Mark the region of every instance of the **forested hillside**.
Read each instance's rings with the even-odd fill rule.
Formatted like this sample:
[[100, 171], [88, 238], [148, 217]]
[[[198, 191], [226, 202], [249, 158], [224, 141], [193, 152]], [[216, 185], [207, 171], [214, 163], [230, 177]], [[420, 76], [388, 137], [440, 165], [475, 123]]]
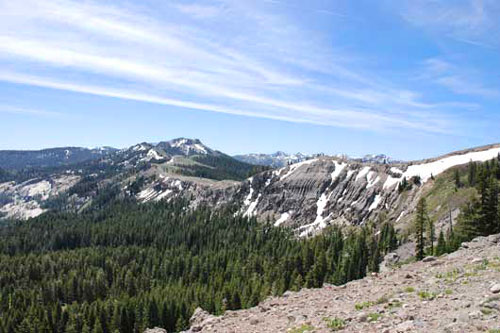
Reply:
[[168, 203], [163, 202], [140, 205], [132, 202], [124, 201], [110, 204], [104, 209], [89, 209], [85, 214], [49, 213], [27, 221], [6, 223], [0, 229], [0, 332], [142, 332], [147, 327], [160, 326], [170, 331], [185, 329], [193, 310], [198, 306], [218, 315], [226, 309], [236, 309], [254, 306], [269, 294], [278, 295], [289, 289], [297, 290], [303, 287], [318, 287], [327, 282], [339, 284], [365, 276], [367, 270], [377, 270], [381, 256], [397, 245], [394, 230], [391, 225], [384, 225], [378, 236], [370, 226], [351, 232], [334, 228], [315, 238], [299, 241], [287, 230], [234, 215], [232, 210], [213, 211], [207, 207], [188, 212], [183, 201]]

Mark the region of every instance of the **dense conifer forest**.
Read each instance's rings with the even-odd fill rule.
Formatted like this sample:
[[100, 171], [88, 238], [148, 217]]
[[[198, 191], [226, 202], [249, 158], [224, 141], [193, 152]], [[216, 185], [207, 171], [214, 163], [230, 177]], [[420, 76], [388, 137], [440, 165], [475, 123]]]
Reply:
[[416, 259], [421, 259], [426, 255], [440, 255], [458, 250], [462, 242], [469, 241], [476, 237], [500, 233], [500, 156], [484, 163], [471, 162], [465, 167], [458, 167], [454, 169], [454, 180], [455, 192], [464, 187], [474, 189], [475, 194], [471, 201], [462, 207], [454, 227], [451, 223], [440, 231], [439, 235], [435, 235], [434, 222], [428, 217], [425, 197], [418, 202], [415, 222]]
[[109, 203], [103, 208], [95, 207], [82, 214], [64, 213], [49, 213], [28, 221], [9, 221], [0, 226], [0, 332], [141, 332], [148, 327], [159, 326], [171, 331], [178, 331], [188, 326], [188, 320], [197, 306], [219, 315], [225, 310], [251, 307], [269, 295], [278, 295], [287, 290], [297, 290], [303, 287], [319, 287], [325, 282], [339, 284], [365, 276], [368, 270], [377, 271], [380, 258], [398, 244], [393, 226], [385, 224], [378, 234], [369, 226], [350, 231], [332, 228], [320, 236], [305, 240], [297, 240], [289, 230], [278, 228], [236, 215], [230, 208], [216, 211], [206, 208], [187, 210], [185, 201], [163, 202], [139, 205], [132, 201], [123, 200]]
[[[361, 227], [345, 228], [331, 227], [318, 236], [307, 239], [297, 239], [290, 230], [240, 216], [230, 207], [187, 209], [188, 202], [182, 200], [139, 204], [133, 199], [117, 195], [115, 186], [96, 190], [95, 179], [82, 179], [74, 190], [82, 193], [99, 190], [91, 205], [81, 213], [54, 211], [26, 221], [0, 221], [0, 332], [143, 332], [145, 328], [159, 326], [173, 332], [185, 329], [195, 308], [200, 307], [214, 314], [221, 314], [226, 310], [252, 307], [269, 295], [279, 295], [288, 290], [319, 287], [326, 283], [340, 284], [363, 277], [370, 271], [378, 271], [379, 264], [384, 255], [398, 246], [398, 239], [393, 226], [382, 215], [377, 223], [368, 223]], [[433, 221], [429, 218], [425, 201], [420, 202], [415, 216], [417, 249], [416, 258], [454, 251], [461, 243], [474, 237], [500, 232], [499, 189], [500, 172], [499, 158], [485, 163], [473, 163], [456, 169], [453, 180], [457, 193], [463, 188], [474, 189], [475, 198], [461, 209], [456, 225], [443, 228], [437, 236]]]

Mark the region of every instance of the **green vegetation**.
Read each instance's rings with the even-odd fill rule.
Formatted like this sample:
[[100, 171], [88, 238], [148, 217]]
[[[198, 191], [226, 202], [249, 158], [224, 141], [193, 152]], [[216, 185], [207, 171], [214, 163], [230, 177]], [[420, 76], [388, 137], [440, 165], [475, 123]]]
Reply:
[[372, 301], [367, 301], [355, 304], [355, 309], [359, 311], [373, 306], [376, 305], [384, 304], [389, 302], [389, 300], [387, 296], [382, 296], [374, 302]]
[[412, 293], [415, 292], [415, 288], [411, 286], [409, 286], [405, 288], [404, 291], [408, 293]]
[[388, 301], [389, 303], [389, 300], [387, 296], [383, 296], [379, 298], [378, 298], [375, 303], [376, 304], [378, 305], [387, 303]]
[[398, 186], [398, 191], [400, 194], [406, 191], [408, 191], [412, 189], [414, 185], [419, 186], [421, 185], [421, 180], [420, 176], [413, 176], [410, 180], [409, 182], [405, 176], [402, 181]]
[[481, 308], [481, 310], [480, 310], [482, 314], [487, 315], [489, 315], [493, 313], [493, 310], [488, 308]]
[[[456, 251], [462, 242], [468, 241], [478, 236], [485, 236], [500, 232], [500, 171], [500, 157], [483, 163], [470, 162], [467, 166], [456, 167], [437, 178], [431, 191], [419, 201], [413, 227], [416, 241], [416, 259], [420, 260], [427, 255], [440, 255]], [[436, 217], [451, 219], [451, 207], [461, 207], [456, 226], [450, 225], [439, 233], [436, 246], [434, 246], [435, 236], [433, 223], [434, 219], [429, 217], [428, 210], [433, 211]]]
[[396, 308], [402, 307], [403, 303], [402, 302], [398, 300], [393, 300], [395, 301], [392, 301], [387, 304], [387, 308], [391, 309]]
[[27, 221], [11, 221], [0, 226], [0, 332], [142, 332], [147, 327], [160, 326], [172, 332], [184, 329], [194, 309], [199, 306], [217, 315], [228, 309], [248, 308], [255, 305], [269, 295], [279, 295], [285, 291], [319, 287], [325, 282], [337, 284], [364, 277], [375, 257], [373, 249], [380, 249], [385, 240], [375, 234], [375, 229], [366, 227], [344, 233], [338, 228], [332, 228], [319, 237], [298, 241], [289, 231], [238, 216], [228, 208], [216, 211], [203, 207], [194, 210], [186, 210], [186, 203], [182, 201], [153, 203], [140, 205], [128, 199], [115, 200], [111, 197], [80, 213], [48, 213]]
[[307, 324], [304, 324], [299, 327], [294, 328], [287, 332], [292, 333], [298, 333], [311, 332], [316, 329], [311, 325]]
[[421, 198], [418, 203], [416, 216], [415, 223], [416, 229], [415, 227], [416, 233], [416, 256], [417, 260], [422, 260], [424, 257], [425, 244], [424, 231], [425, 225], [429, 219], [427, 213], [426, 203], [425, 198]]
[[368, 315], [368, 321], [370, 322], [374, 322], [379, 320], [382, 316], [382, 314], [378, 313], [371, 313], [369, 314]]
[[419, 298], [423, 300], [434, 300], [437, 295], [437, 294], [433, 292], [423, 291], [419, 291], [418, 294]]
[[184, 175], [213, 179], [218, 180], [223, 180], [227, 179], [232, 180], [243, 180], [257, 173], [270, 169], [270, 167], [254, 165], [239, 161], [229, 156], [222, 154], [218, 155], [196, 155], [189, 158], [198, 163], [188, 165], [184, 165], [177, 171]]
[[334, 319], [328, 318], [324, 318], [324, 320], [326, 323], [327, 327], [333, 331], [337, 331], [342, 330], [346, 327], [346, 323], [345, 320], [338, 318], [332, 318]]
[[452, 283], [456, 281], [460, 275], [460, 272], [458, 268], [456, 268], [452, 270], [444, 273], [440, 273], [436, 274], [436, 278], [443, 279], [448, 283]]
[[374, 305], [374, 303], [369, 301], [365, 301], [365, 302], [355, 304], [355, 309], [359, 311], [360, 310], [364, 310], [362, 309], [368, 308]]

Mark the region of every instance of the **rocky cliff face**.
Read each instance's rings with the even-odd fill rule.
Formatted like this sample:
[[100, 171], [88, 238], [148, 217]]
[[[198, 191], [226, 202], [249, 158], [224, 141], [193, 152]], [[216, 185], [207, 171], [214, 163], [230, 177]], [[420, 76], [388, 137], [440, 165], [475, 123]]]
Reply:
[[[241, 214], [280, 226], [290, 227], [301, 237], [316, 234], [330, 224], [359, 225], [375, 219], [382, 214], [397, 224], [409, 221], [418, 198], [432, 186], [433, 179], [452, 167], [474, 161], [486, 161], [499, 156], [500, 146], [496, 145], [450, 154], [442, 157], [418, 162], [393, 164], [370, 163], [339, 157], [318, 156], [277, 169], [261, 172], [243, 181], [207, 179], [205, 175], [242, 175], [253, 166], [232, 159], [228, 156], [204, 146], [199, 140], [177, 139], [155, 145], [142, 143], [109, 155], [104, 159], [50, 174], [38, 179], [31, 179], [27, 182], [9, 182], [0, 184], [0, 211], [10, 217], [31, 217], [44, 212], [40, 205], [75, 186], [80, 187], [79, 191], [70, 190], [72, 200], [81, 207], [94, 198], [99, 189], [108, 184], [116, 184], [123, 195], [132, 195], [140, 202], [171, 199], [181, 197], [188, 199], [193, 207], [204, 204], [216, 207], [226, 204], [236, 206]], [[402, 193], [397, 188], [406, 179], [409, 185], [407, 190]], [[31, 196], [35, 182], [42, 195]], [[65, 178], [67, 186], [53, 186]], [[42, 191], [47, 183], [51, 184], [51, 191]], [[191, 171], [196, 172], [201, 176], [193, 177]], [[76, 183], [80, 179], [87, 183]]]
[[[388, 219], [396, 223], [407, 220], [414, 210], [418, 197], [432, 186], [432, 180], [451, 167], [468, 163], [470, 161], [484, 161], [497, 157], [500, 152], [500, 146], [490, 146], [483, 149], [466, 151], [448, 155], [441, 158], [412, 163], [385, 165], [387, 164], [365, 163], [333, 157], [321, 157], [305, 161], [276, 170], [262, 173], [249, 179], [240, 186], [237, 198], [244, 198], [241, 204], [241, 213], [248, 216], [256, 216], [264, 220], [270, 220], [277, 226], [281, 225], [291, 227], [301, 236], [307, 236], [318, 232], [330, 224], [362, 224], [371, 219], [375, 219], [382, 213], [386, 214]], [[402, 193], [397, 188], [406, 178], [409, 190]]]
[[367, 164], [327, 157], [321, 157], [295, 164], [285, 168], [260, 174], [249, 179], [240, 189], [246, 196], [242, 204], [241, 212], [245, 215], [271, 219], [276, 226], [280, 225], [289, 226], [297, 230], [300, 235], [304, 236], [318, 231], [330, 224], [359, 224], [376, 215], [379, 211], [392, 207], [399, 197], [398, 192], [394, 191], [395, 183], [388, 187], [384, 185], [392, 174], [389, 167], [384, 165]]
[[257, 333], [274, 332], [310, 332], [325, 333], [334, 331], [353, 332], [497, 332], [500, 328], [500, 234], [476, 239], [469, 243], [464, 243], [459, 251], [439, 258], [429, 257], [420, 262], [404, 266], [379, 275], [375, 274], [369, 277], [340, 286], [327, 285], [319, 289], [304, 289], [298, 292], [286, 292], [282, 297], [270, 297], [255, 308], [236, 311], [228, 311], [221, 317], [212, 316], [200, 309], [196, 310], [191, 320], [191, 329], [184, 333], [201, 332], [217, 332], [221, 333], [238, 332]]
[[[292, 228], [298, 236], [307, 236], [316, 234], [330, 224], [347, 225], [359, 225], [375, 219], [381, 214], [398, 225], [410, 221], [418, 198], [433, 187], [433, 179], [451, 167], [468, 163], [470, 161], [484, 161], [497, 157], [500, 152], [500, 146], [490, 146], [479, 149], [460, 152], [435, 159], [411, 163], [389, 164], [369, 163], [343, 158], [322, 156], [310, 159], [281, 168], [260, 173], [242, 182], [214, 181], [191, 177], [180, 177], [166, 173], [162, 174], [159, 167], [155, 172], [160, 177], [156, 182], [146, 185], [138, 197], [140, 201], [167, 199], [181, 195], [190, 199], [193, 206], [204, 204], [216, 206], [228, 203], [236, 205], [242, 215], [258, 218], [263, 221], [269, 221], [276, 226], [284, 226]], [[405, 178], [409, 187], [402, 193], [397, 189]]]

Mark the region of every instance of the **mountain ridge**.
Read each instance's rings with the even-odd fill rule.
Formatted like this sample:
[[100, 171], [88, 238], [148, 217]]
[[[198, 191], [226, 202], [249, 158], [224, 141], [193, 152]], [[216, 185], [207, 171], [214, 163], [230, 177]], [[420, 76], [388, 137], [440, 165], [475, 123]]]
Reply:
[[[165, 200], [181, 197], [188, 199], [191, 206], [208, 205], [212, 206], [231, 205], [237, 207], [240, 214], [264, 221], [269, 220], [275, 225], [290, 227], [300, 236], [308, 236], [319, 232], [329, 225], [338, 224], [357, 225], [376, 218], [383, 213], [395, 224], [407, 223], [411, 219], [417, 199], [432, 189], [434, 182], [432, 178], [455, 166], [465, 164], [470, 160], [483, 161], [498, 157], [500, 145], [496, 144], [473, 148], [430, 159], [405, 163], [383, 164], [350, 159], [344, 156], [336, 157], [319, 155], [278, 169], [260, 169], [205, 146], [197, 139], [178, 138], [153, 144], [141, 143], [104, 155], [99, 159], [55, 169], [40, 169], [41, 174], [29, 173], [22, 178], [7, 179], [0, 183], [0, 211], [7, 217], [29, 218], [60, 206], [78, 210], [90, 205], [99, 191], [113, 183], [116, 192], [142, 202]], [[399, 193], [398, 186], [405, 180], [416, 182], [407, 193]]]

